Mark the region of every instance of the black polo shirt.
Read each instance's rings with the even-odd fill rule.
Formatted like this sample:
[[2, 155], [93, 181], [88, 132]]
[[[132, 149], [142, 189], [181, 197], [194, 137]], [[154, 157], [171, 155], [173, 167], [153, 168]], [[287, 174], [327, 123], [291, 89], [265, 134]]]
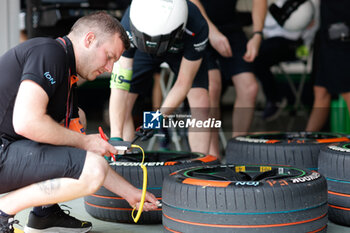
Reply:
[[20, 84], [24, 80], [31, 80], [41, 86], [47, 94], [49, 98], [49, 102], [47, 108], [47, 114], [51, 116], [55, 121], [60, 122], [64, 119], [66, 115], [69, 80], [69, 64], [74, 64], [74, 67], [70, 68], [75, 72], [75, 59], [72, 45], [69, 39], [64, 37], [67, 45], [66, 49], [56, 40], [49, 38], [34, 38], [20, 44], [10, 50], [0, 57], [0, 135], [15, 139], [21, 139], [22, 137], [14, 132], [12, 119], [15, 100]]

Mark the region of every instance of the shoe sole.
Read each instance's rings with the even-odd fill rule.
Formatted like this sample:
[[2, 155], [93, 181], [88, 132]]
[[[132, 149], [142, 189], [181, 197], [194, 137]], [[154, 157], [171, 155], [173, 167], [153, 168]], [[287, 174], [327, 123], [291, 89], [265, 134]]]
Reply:
[[80, 229], [70, 228], [55, 227], [39, 230], [41, 229], [36, 229], [25, 226], [24, 231], [24, 233], [82, 233], [89, 232], [92, 228], [93, 227], [85, 228], [78, 228]]
[[265, 121], [269, 122], [277, 119], [282, 113], [288, 104], [287, 100], [285, 99], [283, 99], [281, 105], [282, 106], [279, 106], [277, 111], [272, 115], [266, 118], [265, 117]]

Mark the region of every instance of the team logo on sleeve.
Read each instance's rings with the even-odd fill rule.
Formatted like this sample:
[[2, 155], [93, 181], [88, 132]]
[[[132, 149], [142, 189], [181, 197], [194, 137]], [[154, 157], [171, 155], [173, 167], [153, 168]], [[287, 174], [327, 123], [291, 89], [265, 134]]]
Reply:
[[44, 77], [52, 84], [50, 85], [54, 85], [56, 82], [54, 78], [53, 78], [49, 72], [45, 72], [44, 75]]
[[131, 33], [128, 31], [126, 31], [128, 37], [130, 42], [130, 46], [131, 48], [135, 48], [135, 46], [133, 42], [133, 38]]
[[199, 43], [195, 44], [194, 45], [194, 49], [198, 52], [204, 51], [206, 47], [208, 42], [208, 38], [205, 39], [205, 40]]

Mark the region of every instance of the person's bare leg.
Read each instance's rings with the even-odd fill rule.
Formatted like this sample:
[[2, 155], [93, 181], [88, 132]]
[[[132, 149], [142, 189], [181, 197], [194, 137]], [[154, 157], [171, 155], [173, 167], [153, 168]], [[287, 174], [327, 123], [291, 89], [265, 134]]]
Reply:
[[329, 109], [331, 101], [331, 96], [329, 92], [328, 92], [326, 88], [319, 86], [314, 86], [314, 101], [312, 110], [306, 126], [306, 131], [310, 131], [312, 132], [319, 131], [322, 129], [328, 118], [329, 113]]
[[0, 198], [0, 210], [1, 210], [8, 214], [13, 215], [27, 208], [35, 206], [39, 206], [61, 202], [63, 202], [81, 197], [96, 192], [103, 183], [108, 172], [108, 164], [104, 158], [88, 151], [82, 173], [79, 179], [65, 178], [59, 178], [36, 183], [11, 192], [5, 195]]
[[350, 115], [350, 92], [345, 92], [347, 93], [342, 93], [341, 95], [344, 99], [347, 104], [347, 107]]
[[232, 136], [235, 137], [241, 135], [247, 134], [251, 125], [253, 118], [256, 98], [258, 90], [258, 84], [255, 77], [253, 73], [245, 72], [246, 73], [241, 73], [232, 77], [232, 80], [234, 84], [236, 93], [236, 99], [234, 103], [233, 117], [232, 121], [233, 127], [233, 131]]
[[160, 82], [160, 73], [155, 73], [153, 76], [154, 82], [152, 92], [152, 107], [155, 112], [158, 109], [160, 109], [162, 102], [162, 94]]
[[[222, 87], [222, 79], [220, 71], [217, 69], [213, 69], [208, 72], [209, 76], [209, 91], [210, 113], [210, 117], [215, 119], [220, 120], [220, 103]], [[219, 140], [218, 129], [212, 129], [210, 139], [209, 154], [217, 157], [221, 160], [220, 149]]]
[[135, 135], [135, 128], [132, 113], [133, 108], [135, 104], [138, 94], [130, 93], [128, 93], [127, 103], [127, 107], [125, 115], [125, 122], [123, 130], [123, 139], [126, 141], [131, 141], [134, 139]]
[[[191, 88], [187, 96], [191, 110], [192, 118], [199, 120], [204, 120], [202, 121], [208, 120], [209, 114], [209, 95], [207, 90], [203, 88]], [[190, 127], [188, 135], [190, 147], [192, 152], [199, 152], [207, 154], [209, 149], [210, 137], [210, 129], [191, 129]]]

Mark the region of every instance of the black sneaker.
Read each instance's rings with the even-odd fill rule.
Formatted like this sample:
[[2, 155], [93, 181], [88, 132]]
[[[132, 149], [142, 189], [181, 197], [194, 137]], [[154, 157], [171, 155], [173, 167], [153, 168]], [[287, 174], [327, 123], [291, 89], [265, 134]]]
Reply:
[[162, 151], [169, 151], [170, 149], [170, 137], [168, 129], [165, 128], [161, 128], [160, 130], [160, 134], [162, 134], [165, 136], [160, 139], [159, 150]]
[[13, 218], [0, 218], [0, 233], [14, 233], [14, 229], [13, 224], [17, 224], [19, 223], [18, 220], [14, 220]]
[[287, 103], [288, 103], [286, 98], [283, 98], [282, 101], [275, 103], [268, 101], [266, 104], [263, 114], [263, 119], [267, 121], [272, 121], [278, 118], [281, 114], [287, 105]]
[[71, 211], [67, 210], [63, 210], [59, 207], [48, 215], [43, 217], [36, 216], [32, 210], [29, 216], [28, 222], [24, 229], [24, 233], [44, 233], [42, 232], [49, 233], [82, 233], [87, 232], [91, 230], [92, 226], [91, 222], [81, 221], [69, 215]]

